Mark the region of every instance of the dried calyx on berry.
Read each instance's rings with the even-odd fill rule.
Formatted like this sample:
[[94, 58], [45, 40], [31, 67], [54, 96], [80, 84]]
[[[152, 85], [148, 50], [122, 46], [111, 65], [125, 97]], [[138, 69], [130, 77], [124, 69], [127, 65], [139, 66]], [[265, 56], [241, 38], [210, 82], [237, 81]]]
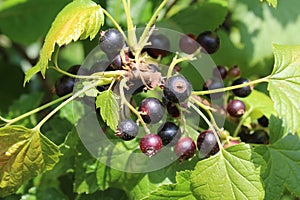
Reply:
[[181, 103], [188, 99], [191, 94], [192, 88], [192, 87], [190, 83], [184, 76], [180, 75], [174, 75], [167, 79], [167, 80], [164, 86], [163, 93], [164, 93], [164, 97], [168, 100], [175, 103]]
[[161, 139], [157, 134], [151, 133], [152, 134], [148, 134], [141, 138], [139, 145], [140, 146], [140, 150], [145, 154], [150, 157], [151, 157], [157, 154], [161, 149], [163, 145]]
[[116, 133], [116, 136], [118, 136], [122, 139], [126, 141], [132, 140], [133, 139], [137, 136], [139, 128], [135, 122], [131, 119], [126, 119], [122, 121], [118, 124], [118, 125]]

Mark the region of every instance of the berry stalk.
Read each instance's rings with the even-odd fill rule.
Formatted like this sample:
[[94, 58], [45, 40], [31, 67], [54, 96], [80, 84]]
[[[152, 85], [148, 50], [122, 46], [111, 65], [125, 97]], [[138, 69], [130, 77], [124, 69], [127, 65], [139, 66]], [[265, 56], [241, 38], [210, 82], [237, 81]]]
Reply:
[[250, 81], [247, 83], [237, 85], [221, 88], [211, 90], [199, 91], [194, 91], [193, 90], [192, 95], [202, 95], [218, 93], [228, 91], [235, 89], [241, 88], [247, 86], [249, 86], [264, 82], [269, 82], [269, 77], [271, 76], [269, 76], [259, 79], [251, 81]]

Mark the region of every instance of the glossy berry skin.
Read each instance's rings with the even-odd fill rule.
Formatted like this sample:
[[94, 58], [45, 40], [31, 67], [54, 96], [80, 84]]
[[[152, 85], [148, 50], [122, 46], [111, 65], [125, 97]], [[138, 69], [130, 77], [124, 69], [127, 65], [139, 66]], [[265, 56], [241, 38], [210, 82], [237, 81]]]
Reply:
[[202, 132], [201, 132], [197, 139], [197, 145], [198, 149], [202, 155], [206, 157], [210, 157], [212, 155], [216, 154], [219, 150], [219, 148], [216, 137], [215, 137], [213, 132], [210, 130], [206, 130]]
[[[241, 88], [235, 89], [232, 90], [233, 94], [239, 97], [246, 97], [250, 95], [252, 91], [252, 88], [250, 86], [246, 86]], [[242, 77], [237, 79], [232, 83], [232, 87], [233, 86], [242, 84], [247, 83], [250, 81], [247, 79]]]
[[[221, 80], [217, 79], [209, 79], [204, 83], [203, 88], [203, 90], [213, 90], [215, 89], [224, 88], [223, 82]], [[221, 98], [224, 94], [224, 92], [220, 92], [216, 93], [208, 94], [206, 96], [211, 99], [217, 99]]]
[[246, 134], [248, 133], [240, 132], [238, 136], [240, 137], [241, 141], [248, 143], [261, 144], [268, 144], [269, 142], [269, 136], [267, 132], [263, 130], [257, 130], [252, 133], [252, 134], [250, 133]]
[[162, 104], [159, 100], [155, 98], [150, 97], [142, 100], [140, 104], [139, 111], [143, 112], [142, 113], [142, 115], [141, 115], [145, 123], [147, 123], [154, 124], [158, 122], [163, 118], [164, 112], [164, 108]]
[[137, 136], [139, 128], [135, 122], [133, 120], [129, 119], [124, 119], [126, 120], [121, 121], [118, 125], [116, 133], [116, 136], [118, 136], [122, 139], [126, 141], [132, 140], [133, 139]]
[[242, 101], [234, 99], [235, 100], [231, 100], [228, 104], [227, 107], [227, 111], [230, 116], [239, 118], [240, 117], [245, 113], [246, 107], [244, 103]]
[[[61, 97], [66, 95], [72, 92], [75, 82], [75, 78], [65, 75], [64, 75], [58, 79], [55, 84], [55, 89], [57, 96]], [[78, 71], [80, 67], [80, 65], [75, 65], [71, 67], [66, 71], [72, 74], [77, 74]]]
[[233, 78], [236, 78], [240, 76], [241, 72], [238, 66], [236, 65], [232, 67], [228, 70], [228, 75]]
[[220, 40], [218, 35], [214, 32], [210, 31], [207, 31], [200, 33], [197, 38], [197, 41], [205, 51], [203, 51], [209, 53], [207, 54], [212, 54], [216, 52], [219, 48], [220, 44]]
[[260, 117], [262, 118], [257, 119], [258, 123], [263, 127], [268, 127], [269, 123], [269, 119], [265, 116]]
[[116, 55], [124, 46], [125, 45], [125, 41], [123, 36], [118, 30], [114, 29], [108, 29], [108, 30], [100, 32], [100, 37], [99, 41], [100, 49], [104, 51], [105, 53], [109, 55], [109, 57], [112, 55]]
[[140, 146], [140, 150], [145, 154], [150, 157], [151, 157], [158, 153], [161, 149], [163, 145], [161, 138], [156, 134], [150, 133], [152, 134], [148, 134], [141, 138], [139, 145]]
[[163, 57], [167, 56], [168, 53], [170, 49], [170, 43], [169, 39], [165, 36], [160, 34], [154, 34], [149, 37], [149, 43], [150, 41], [151, 45], [145, 47], [148, 54], [149, 55], [154, 58], [158, 58], [159, 56]]
[[181, 161], [186, 160], [193, 157], [195, 153], [196, 149], [196, 145], [192, 138], [188, 137], [182, 137], [177, 143], [174, 149], [175, 154], [179, 157], [178, 160]]
[[169, 78], [168, 78], [165, 84], [163, 91], [164, 97], [168, 100], [175, 103], [181, 103], [188, 99], [191, 94], [192, 88], [191, 84], [189, 82], [184, 76], [180, 75], [175, 75]]
[[179, 46], [180, 50], [185, 53], [190, 54], [194, 53], [199, 47], [199, 45], [196, 41], [196, 36], [192, 34], [186, 34], [188, 35], [184, 35], [180, 37]]
[[227, 74], [227, 70], [225, 66], [222, 66], [221, 65], [217, 66], [217, 67], [213, 69], [213, 76], [217, 78], [220, 78], [224, 80], [226, 78]]
[[181, 131], [179, 127], [175, 124], [172, 122], [167, 122], [163, 124], [158, 128], [158, 134], [161, 138], [163, 143], [163, 145], [169, 145], [173, 146], [177, 143], [181, 136]]

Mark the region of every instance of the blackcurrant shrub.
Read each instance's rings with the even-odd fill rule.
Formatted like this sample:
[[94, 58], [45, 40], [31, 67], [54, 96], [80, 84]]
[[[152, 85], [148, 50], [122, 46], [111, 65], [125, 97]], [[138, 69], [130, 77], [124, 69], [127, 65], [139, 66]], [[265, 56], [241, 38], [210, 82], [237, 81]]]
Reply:
[[188, 137], [182, 137], [177, 143], [174, 149], [175, 154], [179, 157], [178, 160], [181, 161], [186, 160], [194, 156], [196, 149], [196, 145], [192, 138]]
[[257, 120], [259, 124], [263, 127], [268, 127], [269, 123], [269, 121], [267, 117], [265, 116], [260, 117], [258, 120]]
[[108, 29], [108, 30], [100, 32], [100, 36], [99, 43], [101, 50], [103, 50], [109, 57], [117, 55], [124, 46], [125, 45], [125, 41], [123, 36], [118, 30], [114, 29]]
[[139, 145], [142, 152], [148, 156], [151, 157], [158, 153], [161, 149], [163, 144], [161, 138], [156, 134], [150, 133], [152, 134], [148, 134], [141, 138]]
[[179, 43], [180, 50], [185, 53], [190, 54], [194, 53], [199, 47], [199, 45], [196, 41], [196, 36], [192, 34], [189, 34], [181, 36]]
[[152, 44], [147, 46], [146, 45], [145, 49], [148, 54], [149, 55], [154, 58], [158, 58], [159, 56], [163, 57], [167, 56], [168, 53], [170, 49], [170, 43], [169, 39], [165, 36], [161, 34], [152, 34], [149, 38], [149, 42]]
[[220, 44], [220, 40], [218, 35], [214, 32], [210, 31], [205, 31], [201, 33], [200, 33], [197, 38], [197, 41], [205, 51], [203, 51], [209, 53], [207, 54], [212, 54], [216, 52], [219, 48]]
[[206, 157], [210, 157], [210, 156], [215, 154], [219, 151], [219, 147], [217, 141], [217, 140], [213, 132], [214, 131], [208, 130], [204, 130], [206, 131], [201, 132], [197, 139], [197, 145], [198, 149], [202, 155]]
[[213, 76], [217, 78], [220, 78], [224, 80], [226, 78], [227, 74], [227, 70], [225, 66], [222, 66], [220, 65], [216, 67], [213, 69]]
[[[250, 95], [252, 91], [252, 88], [249, 86], [245, 86], [241, 88], [233, 89], [232, 91], [234, 94], [235, 95], [239, 97], [246, 97]], [[237, 79], [232, 83], [232, 86], [238, 85], [246, 83], [250, 82], [248, 81], [250, 80], [242, 77]]]
[[184, 76], [180, 75], [175, 75], [169, 78], [168, 78], [163, 89], [164, 97], [168, 100], [175, 103], [179, 103], [183, 102], [187, 99], [188, 99], [191, 94], [192, 88], [191, 84], [189, 82]]
[[236, 65], [232, 67], [228, 70], [228, 75], [233, 78], [236, 78], [240, 76], [241, 72], [238, 66]]
[[126, 141], [132, 140], [133, 139], [137, 136], [139, 128], [135, 122], [131, 119], [126, 119], [122, 121], [118, 124], [118, 125], [116, 133], [116, 136], [118, 136], [122, 139]]
[[171, 144], [169, 145], [173, 146], [177, 143], [181, 136], [181, 131], [179, 127], [175, 124], [172, 122], [167, 122], [163, 124], [158, 128], [158, 134], [161, 138], [164, 146], [165, 145]]
[[[224, 86], [223, 82], [219, 79], [209, 79], [204, 83], [203, 88], [203, 90], [212, 90], [217, 89], [224, 88]], [[224, 94], [224, 92], [220, 92], [216, 93], [208, 94], [206, 96], [211, 99], [217, 99], [221, 98]]]
[[235, 117], [240, 117], [245, 113], [246, 107], [244, 103], [240, 100], [233, 99], [235, 100], [231, 100], [228, 104], [227, 107], [227, 111], [230, 116]]
[[145, 123], [147, 123], [154, 124], [158, 122], [163, 118], [164, 114], [164, 107], [162, 103], [157, 99], [152, 97], [150, 97], [142, 100], [139, 107], [139, 111], [142, 112], [142, 117]]

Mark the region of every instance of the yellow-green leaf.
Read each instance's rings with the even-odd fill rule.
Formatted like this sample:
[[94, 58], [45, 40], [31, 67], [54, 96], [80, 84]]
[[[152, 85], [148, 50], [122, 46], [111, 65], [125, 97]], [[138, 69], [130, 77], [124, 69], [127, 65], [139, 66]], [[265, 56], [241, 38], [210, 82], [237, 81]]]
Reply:
[[289, 127], [289, 128], [293, 133], [297, 132], [300, 136], [300, 124], [299, 120], [300, 116], [300, 103], [299, 105], [300, 89], [300, 45], [288, 46], [290, 45], [275, 45], [274, 43], [273, 48], [275, 58], [275, 62], [273, 70], [269, 80], [268, 90], [270, 91], [270, 96], [274, 102], [274, 106], [279, 115], [279, 116], [283, 118], [284, 125]]
[[45, 171], [52, 169], [59, 159], [60, 153], [58, 146], [57, 146], [46, 137], [37, 130], [28, 129], [24, 127], [20, 126], [9, 126], [0, 128], [0, 196], [2, 197], [16, 192], [19, 187], [27, 180]]
[[91, 41], [97, 34], [104, 21], [104, 17], [101, 6], [90, 0], [75, 0], [67, 5], [57, 16], [54, 21], [45, 39], [45, 41], [40, 53], [40, 58], [36, 66], [26, 72], [25, 80], [24, 83], [28, 82], [34, 74], [40, 71], [44, 77], [48, 66], [48, 63], [51, 59], [52, 53], [54, 52], [55, 44], [59, 46], [66, 45], [73, 41], [77, 41], [79, 39], [85, 39], [90, 37]]
[[[277, 7], [277, 0], [266, 0], [267, 3], [275, 8]], [[265, 0], [260, 0], [263, 1]]]

